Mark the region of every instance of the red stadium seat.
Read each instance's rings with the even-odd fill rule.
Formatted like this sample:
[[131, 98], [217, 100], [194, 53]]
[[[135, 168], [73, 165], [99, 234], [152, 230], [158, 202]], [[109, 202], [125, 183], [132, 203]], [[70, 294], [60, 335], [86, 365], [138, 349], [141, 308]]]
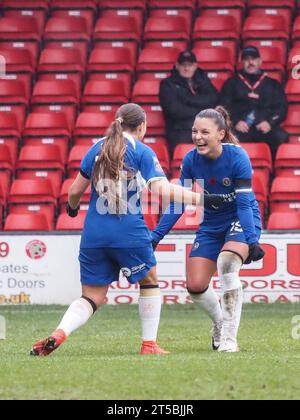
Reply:
[[52, 0], [50, 5], [51, 9], [51, 14], [53, 17], [60, 18], [77, 17], [84, 18], [87, 24], [87, 29], [89, 34], [91, 34], [93, 26], [97, 12], [97, 5], [95, 1], [87, 0], [82, 1], [74, 0]]
[[147, 47], [141, 52], [138, 63], [137, 68], [138, 76], [142, 73], [147, 73], [151, 72], [160, 73], [166, 72], [167, 73], [171, 71], [177, 61], [180, 51], [179, 49], [175, 48], [157, 48]]
[[55, 145], [41, 145], [37, 146], [24, 146], [21, 150], [19, 158], [16, 167], [16, 179], [49, 179], [52, 185], [55, 197], [58, 197], [60, 190], [64, 173], [64, 165], [59, 147]]
[[74, 144], [84, 146], [91, 146], [90, 147], [102, 137], [104, 136], [108, 128], [113, 120], [114, 120], [115, 114], [110, 112], [96, 113], [88, 113], [82, 112], [78, 117], [75, 128], [73, 138], [74, 136]]
[[222, 0], [224, 1], [216, 0], [199, 0], [200, 14], [203, 16], [210, 16], [214, 17], [227, 16], [231, 16], [235, 18], [237, 22], [239, 29], [242, 29], [242, 24], [245, 6], [244, 0]]
[[20, 81], [12, 80], [0, 80], [0, 102], [1, 106], [0, 111], [4, 110], [6, 112], [12, 112], [17, 116], [18, 122], [19, 127], [23, 127], [29, 101], [26, 92], [24, 84]]
[[1, 7], [4, 13], [4, 16], [12, 18], [29, 17], [34, 18], [38, 25], [39, 30], [42, 32], [45, 24], [46, 18], [48, 11], [48, 0], [41, 1], [43, 0], [7, 0], [2, 3]]
[[14, 169], [14, 163], [11, 155], [10, 150], [6, 145], [0, 145], [0, 183], [2, 186], [2, 192], [5, 198], [7, 196], [11, 181]]
[[143, 143], [149, 145], [157, 143], [160, 144], [164, 144], [167, 148], [168, 146], [168, 142], [166, 138], [167, 137], [154, 136], [152, 137], [148, 135], [145, 135], [147, 136], [143, 139]]
[[182, 162], [184, 158], [189, 152], [195, 148], [194, 144], [179, 144], [175, 149], [173, 159], [171, 162], [172, 177], [175, 178], [180, 178]]
[[298, 16], [295, 21], [294, 24], [292, 32], [292, 37], [294, 47], [295, 46], [299, 46], [300, 42], [300, 16]]
[[36, 59], [32, 57], [30, 51], [23, 49], [24, 50], [10, 49], [0, 49], [0, 57], [3, 57], [5, 60], [6, 71], [2, 78], [8, 80], [16, 80], [21, 82], [24, 84], [26, 97], [30, 97], [33, 79], [35, 72], [35, 63]]
[[277, 152], [275, 163], [276, 177], [288, 177], [297, 176], [300, 184], [300, 144], [296, 145], [297, 144], [282, 144], [279, 148]]
[[50, 18], [48, 21], [45, 29], [44, 40], [46, 47], [56, 48], [74, 48], [79, 50], [84, 60], [86, 60], [87, 56], [88, 48], [89, 43], [91, 34], [89, 32], [87, 23], [85, 19], [80, 17], [69, 17], [67, 18]]
[[46, 48], [41, 54], [38, 70], [39, 80], [73, 80], [76, 85], [78, 95], [80, 95], [82, 86], [83, 78], [85, 71], [85, 61], [80, 53], [77, 49], [72, 49], [64, 48], [56, 49]]
[[98, 20], [96, 24], [94, 35], [94, 42], [97, 46], [107, 47], [116, 46], [128, 48], [131, 50], [133, 58], [135, 61], [137, 56], [138, 46], [140, 44], [141, 38], [140, 29], [136, 21], [133, 17], [103, 17]]
[[219, 72], [223, 74], [230, 73], [228, 74], [233, 75], [235, 68], [235, 57], [233, 56], [228, 48], [195, 48], [193, 51], [197, 58], [197, 60], [201, 68], [206, 71]]
[[145, 222], [149, 230], [154, 230], [158, 224], [158, 215], [148, 214], [145, 211], [144, 214], [143, 214]]
[[270, 200], [270, 204], [271, 212], [289, 212], [300, 211], [300, 185], [299, 178], [297, 177], [288, 178], [284, 177], [277, 177], [274, 181], [272, 186]]
[[193, 13], [193, 12], [192, 8], [175, 8], [170, 6], [167, 8], [159, 8], [151, 9], [150, 12], [150, 18], [162, 18], [166, 20], [175, 17], [181, 17], [185, 19], [187, 26], [191, 32], [192, 25]]
[[82, 146], [76, 145], [71, 149], [68, 162], [68, 177], [71, 178], [75, 178], [78, 174], [82, 160], [90, 149], [90, 146]]
[[264, 183], [268, 184], [273, 165], [272, 161], [271, 152], [269, 145], [265, 143], [242, 143], [241, 146], [245, 149], [249, 156], [253, 167], [256, 171], [256, 173], [260, 174]]
[[188, 9], [195, 10], [196, 6], [196, 0], [148, 0], [148, 5], [150, 10], [165, 9], [172, 9], [170, 10], [177, 9]]
[[273, 212], [270, 216], [267, 229], [270, 230], [300, 230], [300, 212], [298, 213]]
[[135, 63], [129, 49], [127, 48], [95, 48], [91, 54], [87, 68], [88, 79], [91, 80], [106, 81], [113, 80], [122, 81], [126, 89], [126, 96], [130, 98], [132, 81], [135, 65]]
[[47, 179], [42, 179], [40, 180], [15, 180], [12, 185], [8, 200], [8, 210], [10, 214], [44, 214], [47, 218], [49, 225], [53, 228], [54, 217], [56, 206], [56, 201], [51, 182]]
[[84, 224], [86, 216], [86, 211], [79, 211], [78, 216], [75, 218], [71, 218], [65, 213], [61, 214], [58, 218], [56, 226], [56, 230], [59, 231], [82, 231], [84, 227]]
[[176, 17], [162, 18], [150, 17], [147, 22], [145, 28], [144, 37], [144, 41], [147, 43], [155, 41], [178, 41], [189, 42], [190, 39], [191, 29], [186, 21], [184, 17]]
[[[66, 180], [65, 180], [62, 186], [59, 199], [59, 207], [60, 213], [66, 212], [66, 206], [68, 202], [68, 196], [70, 188], [74, 181], [74, 179], [68, 179]], [[81, 198], [80, 205], [80, 209], [83, 211], [87, 211], [89, 206], [91, 190], [91, 187], [88, 187], [88, 188], [84, 194]]]
[[291, 26], [292, 16], [294, 7], [293, 0], [287, 0], [279, 1], [273, 0], [258, 2], [257, 0], [253, 1], [249, 1], [248, 5], [250, 13], [250, 16], [282, 16], [285, 20], [288, 26]]
[[5, 145], [9, 148], [13, 163], [14, 166], [17, 156], [18, 146], [21, 136], [21, 127], [19, 127], [16, 116], [12, 113], [0, 112], [0, 145]]
[[284, 130], [288, 132], [290, 136], [290, 138], [289, 143], [296, 144], [300, 144], [300, 124], [299, 117], [300, 109], [300, 105], [292, 105], [294, 106], [289, 106], [288, 113], [286, 120], [284, 122], [283, 126]]
[[164, 115], [160, 107], [159, 107], [154, 106], [149, 109], [147, 109], [147, 136], [165, 136], [166, 133], [166, 129]]
[[52, 225], [48, 223], [47, 217], [43, 214], [11, 214], [7, 217], [4, 229], [6, 231], [35, 231], [48, 232], [52, 230]]
[[133, 89], [132, 103], [133, 102], [141, 104], [158, 104], [158, 106], [160, 102], [159, 98], [160, 82], [158, 81], [154, 81], [141, 80], [137, 81]]
[[[289, 39], [289, 28], [285, 20], [282, 16], [251, 16], [247, 18], [244, 26], [243, 37], [244, 42], [248, 44], [250, 43], [256, 45], [255, 43], [259, 41], [259, 42], [264, 41], [264, 42], [273, 41], [272, 45], [274, 46], [278, 46], [282, 51], [285, 56], [287, 49], [287, 42]], [[268, 45], [261, 43], [262, 46], [271, 46], [271, 45]]]
[[82, 100], [82, 111], [87, 112], [100, 112], [103, 105], [113, 105], [117, 108], [123, 104], [128, 103], [129, 99], [127, 95], [128, 91], [123, 81], [118, 80], [114, 80], [98, 81], [91, 80], [86, 83]]
[[288, 101], [291, 104], [299, 104], [300, 102], [300, 85], [299, 80], [295, 79], [289, 79], [287, 83], [285, 91], [287, 95]]
[[31, 102], [32, 108], [32, 112], [39, 112], [43, 113], [54, 112], [60, 112], [65, 113], [70, 129], [74, 129], [73, 128], [79, 107], [79, 99], [74, 81], [70, 80], [56, 80], [52, 81], [38, 81], [35, 86], [34, 89]]
[[3, 186], [2, 188], [1, 179], [0, 182], [0, 231], [2, 230], [3, 222], [3, 218], [6, 206], [6, 197], [4, 195]]
[[225, 83], [231, 76], [231, 74], [226, 72], [227, 73], [217, 72], [213, 72], [211, 71], [207, 73], [207, 74], [210, 80], [215, 87], [220, 93]]
[[41, 113], [33, 113], [28, 116], [23, 134], [23, 140], [25, 145], [57, 145], [60, 149], [62, 159], [65, 163], [67, 156], [69, 143], [71, 138], [71, 134], [65, 115], [62, 113], [55, 112], [43, 114]]
[[107, 1], [105, 6], [101, 10], [101, 17], [106, 18], [115, 19], [113, 18], [128, 17], [133, 18], [135, 21], [140, 34], [142, 33], [143, 29], [145, 13], [145, 7], [133, 7], [131, 8], [125, 5], [121, 4], [116, 8], [111, 2]]
[[135, 63], [132, 56], [130, 55], [130, 51], [126, 48], [95, 48], [92, 52], [89, 61], [88, 69], [87, 67], [88, 72], [128, 72], [132, 73], [134, 70]]
[[41, 31], [35, 18], [30, 17], [12, 18], [0, 18], [0, 49], [26, 49], [30, 51], [33, 58], [37, 57], [40, 48], [41, 38]]
[[239, 25], [235, 18], [231, 16], [201, 16], [196, 20], [195, 24], [193, 36], [193, 45], [200, 48], [205, 47], [210, 47], [209, 42], [210, 43], [213, 42], [211, 47], [215, 47], [219, 46], [219, 41], [223, 41], [222, 44], [222, 48], [226, 47], [230, 49], [235, 56], [236, 49], [240, 36], [240, 30]]

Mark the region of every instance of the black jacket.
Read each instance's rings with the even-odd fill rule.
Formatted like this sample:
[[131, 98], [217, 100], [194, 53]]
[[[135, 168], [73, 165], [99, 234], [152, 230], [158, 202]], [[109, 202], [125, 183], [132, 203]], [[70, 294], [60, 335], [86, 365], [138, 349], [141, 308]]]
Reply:
[[161, 82], [160, 91], [160, 101], [166, 118], [167, 130], [167, 135], [170, 143], [174, 145], [183, 142], [191, 141], [192, 126], [196, 115], [202, 110], [216, 106], [218, 99], [218, 93], [213, 85], [204, 71], [198, 69], [193, 79], [194, 93], [190, 87], [188, 81], [180, 76], [176, 68], [174, 68], [171, 76]]
[[[232, 120], [235, 126], [240, 121], [245, 120], [250, 113], [254, 110], [256, 117], [255, 124], [258, 124], [264, 121], [268, 121], [272, 127], [279, 126], [286, 118], [288, 107], [287, 99], [282, 85], [277, 81], [267, 76], [264, 78], [260, 85], [255, 91], [259, 96], [259, 98], [249, 98], [250, 88], [242, 81], [238, 75], [235, 76], [227, 80], [224, 85], [221, 94], [220, 102], [231, 114]], [[258, 80], [259, 80], [263, 73], [262, 71], [259, 75], [248, 75], [242, 71], [241, 73], [253, 87]]]

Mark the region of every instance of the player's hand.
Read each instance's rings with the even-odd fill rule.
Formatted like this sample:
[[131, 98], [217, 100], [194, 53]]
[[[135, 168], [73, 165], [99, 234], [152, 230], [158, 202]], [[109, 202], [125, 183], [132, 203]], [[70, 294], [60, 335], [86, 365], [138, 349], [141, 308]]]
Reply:
[[79, 206], [75, 209], [72, 208], [68, 202], [67, 205], [66, 210], [68, 215], [72, 218], [76, 218], [78, 215], [78, 211], [79, 213], [80, 206]]
[[256, 128], [257, 130], [262, 132], [264, 134], [268, 134], [272, 129], [271, 125], [266, 121], [264, 121], [262, 122], [256, 126]]
[[244, 121], [240, 121], [236, 126], [236, 130], [239, 132], [246, 134], [249, 133], [250, 128], [246, 122]]
[[258, 243], [254, 244], [251, 244], [249, 247], [249, 255], [244, 264], [247, 265], [251, 264], [253, 262], [258, 261], [264, 258], [265, 254], [265, 252]]
[[224, 204], [224, 200], [222, 196], [223, 195], [211, 194], [205, 194], [204, 197], [204, 207], [207, 209], [211, 209], [215, 210], [222, 206]]

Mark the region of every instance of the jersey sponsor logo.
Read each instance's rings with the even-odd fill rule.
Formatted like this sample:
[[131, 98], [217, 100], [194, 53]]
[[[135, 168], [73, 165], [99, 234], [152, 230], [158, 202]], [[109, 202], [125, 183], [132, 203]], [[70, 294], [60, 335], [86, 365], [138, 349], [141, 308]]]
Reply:
[[229, 178], [227, 177], [223, 179], [223, 185], [226, 187], [230, 187], [232, 184], [232, 180]]

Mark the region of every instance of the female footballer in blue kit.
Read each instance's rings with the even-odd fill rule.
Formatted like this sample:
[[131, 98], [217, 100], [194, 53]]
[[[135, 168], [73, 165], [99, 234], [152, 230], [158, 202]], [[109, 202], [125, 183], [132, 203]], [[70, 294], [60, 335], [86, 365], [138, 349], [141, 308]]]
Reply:
[[[264, 258], [264, 252], [259, 245], [259, 241], [261, 233], [261, 222], [259, 208], [252, 189], [252, 167], [248, 156], [244, 150], [239, 146], [239, 142], [232, 133], [230, 117], [224, 108], [218, 107], [214, 109], [205, 110], [196, 116], [193, 128], [193, 141], [196, 147], [184, 159], [180, 184], [191, 187], [197, 180], [204, 181], [205, 194], [218, 194], [224, 200], [220, 206], [212, 206], [205, 209], [203, 222], [200, 226], [188, 264], [187, 273], [187, 287], [193, 302], [203, 308], [213, 321], [213, 349], [222, 352], [235, 352], [239, 351], [237, 339], [241, 316], [243, 299], [242, 285], [239, 276], [240, 269], [244, 263], [248, 264]], [[184, 207], [181, 214], [174, 214], [174, 204], [163, 217], [158, 226], [152, 234], [154, 249], [183, 214]], [[222, 305], [220, 305], [217, 294], [210, 287], [211, 279], [218, 269], [219, 275], [222, 287]]]
[[81, 272], [82, 296], [69, 307], [60, 324], [51, 336], [37, 343], [33, 347], [31, 354], [35, 356], [47, 356], [59, 347], [70, 334], [85, 324], [100, 306], [104, 303], [110, 283], [118, 280], [121, 270], [131, 284], [140, 283], [139, 311], [142, 325], [143, 341], [141, 354], [169, 354], [165, 350], [161, 349], [156, 342], [160, 318], [161, 306], [160, 291], [156, 274], [156, 262], [151, 242], [151, 235], [144, 221], [139, 200], [139, 194], [147, 184], [153, 193], [175, 202], [198, 205], [201, 201], [201, 195], [173, 185], [168, 182], [155, 154], [150, 148], [141, 142], [146, 132], [146, 116], [144, 110], [136, 104], [126, 104], [119, 109], [106, 137], [93, 146], [82, 161], [81, 169], [69, 192], [68, 214], [72, 217], [77, 217], [81, 197], [92, 181], [92, 193], [81, 241], [79, 261]]

